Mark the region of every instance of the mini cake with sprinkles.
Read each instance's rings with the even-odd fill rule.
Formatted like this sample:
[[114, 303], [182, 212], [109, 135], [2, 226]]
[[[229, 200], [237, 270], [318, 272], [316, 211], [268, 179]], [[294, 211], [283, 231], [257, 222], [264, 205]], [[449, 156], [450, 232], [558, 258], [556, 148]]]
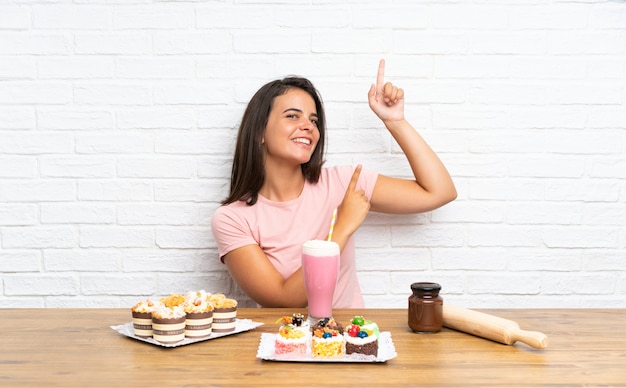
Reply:
[[275, 343], [275, 354], [287, 354], [291, 353], [304, 355], [307, 351], [307, 345], [311, 337], [311, 333], [309, 325], [305, 320], [302, 314], [297, 313], [290, 316], [284, 316], [277, 321], [277, 323], [282, 323], [276, 336]]
[[333, 318], [332, 317], [328, 317], [319, 320], [312, 325], [311, 330], [313, 332], [318, 329], [325, 328], [338, 331], [341, 334], [343, 334], [344, 330], [343, 326], [337, 321]]
[[379, 333], [378, 326], [373, 322], [364, 320], [362, 316], [355, 316], [351, 321], [349, 325], [346, 326], [344, 335], [345, 339], [345, 350], [346, 354], [359, 354], [377, 356], [378, 354], [378, 343]]
[[234, 331], [236, 327], [237, 305], [238, 305], [237, 300], [228, 298], [223, 294], [208, 294], [208, 301], [214, 306], [213, 315], [212, 331], [216, 333], [225, 333]]
[[185, 336], [191, 338], [205, 338], [210, 336], [212, 332], [213, 313], [214, 307], [209, 301], [207, 293], [203, 290], [195, 292], [188, 292], [185, 297], [183, 308], [186, 314], [185, 331]]
[[152, 300], [148, 299], [146, 300], [140, 301], [131, 308], [133, 328], [134, 333], [137, 337], [146, 338], [152, 337], [153, 334], [152, 329], [152, 313], [155, 309], [156, 305]]
[[152, 313], [152, 318], [153, 338], [157, 341], [166, 344], [173, 344], [182, 341], [185, 337], [185, 330], [186, 314], [182, 305], [169, 307], [164, 304], [159, 304]]

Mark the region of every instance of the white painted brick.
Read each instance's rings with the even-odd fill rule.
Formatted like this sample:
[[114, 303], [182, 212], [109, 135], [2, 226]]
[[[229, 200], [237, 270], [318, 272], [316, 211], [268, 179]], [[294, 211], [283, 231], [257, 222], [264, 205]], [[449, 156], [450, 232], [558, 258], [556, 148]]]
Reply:
[[180, 249], [190, 249], [212, 248], [216, 247], [214, 240], [209, 228], [171, 227], [173, 228], [159, 228], [156, 232], [156, 243], [158, 247], [165, 249], [175, 248]]
[[[470, 48], [470, 40], [466, 33], [462, 32], [446, 31], [426, 31], [418, 30], [414, 31], [408, 30], [399, 30], [393, 32], [393, 47], [394, 53], [403, 54], [466, 54]], [[376, 52], [372, 50], [369, 52]]]
[[[40, 272], [42, 268], [41, 261], [41, 252], [37, 250], [13, 250], [3, 249], [0, 253], [0, 271], [3, 275], [21, 272]], [[2, 283], [0, 280], [0, 286]]]
[[445, 5], [437, 5], [430, 8], [431, 14], [430, 28], [438, 29], [489, 29], [500, 30], [508, 28], [509, 20], [509, 12], [507, 8], [488, 5], [473, 5], [467, 6], [459, 4], [447, 4]]
[[50, 82], [5, 82], [0, 90], [0, 104], [39, 104], [46, 105], [65, 104], [70, 103], [72, 91], [71, 84], [60, 82], [52, 81]]
[[542, 289], [543, 285], [540, 276], [529, 274], [509, 274], [487, 273], [467, 274], [467, 292], [471, 294], [489, 294], [495, 292], [499, 294], [516, 294], [529, 295], [538, 294]]
[[505, 271], [507, 266], [507, 259], [508, 257], [507, 250], [500, 248], [476, 248], [468, 249], [440, 248], [436, 247], [431, 249], [432, 259], [432, 267], [433, 271], [467, 270], [468, 271]]
[[82, 275], [80, 278], [80, 290], [83, 295], [142, 295], [154, 293], [156, 287], [155, 275], [120, 275], [112, 274], [107, 276], [100, 274], [98, 275]]
[[507, 206], [506, 213], [506, 222], [510, 224], [515, 224], [538, 225], [542, 224], [563, 225], [579, 225], [584, 218], [582, 206], [577, 203], [555, 203], [518, 203]]
[[553, 276], [542, 275], [546, 278], [541, 287], [542, 293], [547, 294], [565, 295], [604, 294], [610, 294], [614, 292], [616, 284], [616, 279], [614, 275], [609, 273], [593, 274], [566, 273], [556, 278]]
[[576, 6], [571, 4], [566, 7], [560, 6], [528, 7], [517, 7], [514, 12], [510, 12], [509, 17], [510, 27], [513, 29], [538, 29], [542, 30], [557, 29], [573, 30], [586, 28], [588, 23], [588, 14], [589, 10], [584, 6]]
[[161, 158], [150, 157], [142, 158], [118, 158], [117, 165], [117, 173], [119, 177], [132, 178], [190, 178], [196, 174], [197, 164], [193, 158], [159, 157]]
[[35, 78], [37, 75], [37, 69], [34, 58], [30, 57], [20, 57], [16, 56], [14, 57], [4, 57], [2, 61], [0, 61], [0, 80], [8, 80], [31, 79]]
[[541, 243], [541, 234], [536, 227], [530, 226], [485, 225], [470, 225], [467, 229], [467, 244], [472, 247], [538, 247]]
[[389, 276], [383, 276], [378, 272], [369, 272], [361, 271], [358, 275], [359, 282], [362, 293], [369, 295], [387, 295], [389, 291], [389, 284], [390, 286]]
[[457, 200], [443, 207], [432, 212], [431, 219], [432, 223], [478, 223], [497, 224], [502, 223], [505, 219], [506, 209], [506, 205], [498, 202], [490, 201], [461, 201]]
[[146, 181], [126, 180], [80, 180], [77, 186], [77, 199], [91, 201], [150, 201], [152, 198], [152, 187], [151, 183]]
[[489, 56], [485, 55], [469, 56], [450, 55], [446, 56], [438, 56], [434, 58], [434, 76], [437, 78], [485, 78], [489, 77], [496, 78], [501, 78], [511, 76], [511, 68], [516, 63], [518, 59], [513, 60], [509, 57], [505, 56]]
[[361, 6], [352, 8], [352, 24], [355, 28], [364, 29], [377, 27], [378, 28], [415, 29], [424, 29], [428, 27], [430, 22], [430, 13], [429, 8], [417, 3], [411, 3], [398, 6], [390, 7], [378, 4], [374, 4], [371, 6]]
[[619, 200], [620, 185], [615, 181], [596, 179], [578, 179], [574, 180], [568, 179], [558, 179], [546, 183], [545, 188], [545, 199], [551, 201], [573, 201], [596, 202], [613, 202]]
[[211, 201], [220, 201], [227, 196], [230, 183], [227, 179], [215, 180], [203, 180], [195, 182], [191, 182], [187, 180], [183, 180], [159, 181], [154, 183], [154, 199], [157, 201], [173, 202], [186, 201], [202, 202]]
[[355, 30], [351, 31], [337, 30], [328, 32], [324, 31], [317, 34], [313, 34], [311, 38], [311, 51], [314, 53], [339, 53], [343, 54], [354, 53], [380, 53], [385, 52], [392, 43], [392, 35], [386, 31], [372, 30]]
[[463, 294], [465, 290], [465, 284], [464, 277], [458, 273], [442, 272], [420, 271], [399, 271], [391, 273], [391, 292], [404, 300], [405, 306], [408, 306], [408, 297], [412, 294], [410, 286], [415, 282], [435, 282], [440, 284], [442, 288], [441, 293], [442, 297], [446, 299], [446, 295], [455, 294]]
[[116, 132], [110, 133], [105, 133], [78, 135], [75, 137], [76, 145], [76, 152], [83, 154], [108, 154], [112, 153], [119, 154], [133, 154], [152, 153], [154, 150], [154, 141], [152, 135], [141, 133], [124, 132], [123, 134]]
[[28, 30], [31, 26], [31, 12], [30, 8], [16, 5], [2, 5], [0, 8], [0, 30]]
[[121, 54], [136, 55], [145, 54], [151, 52], [152, 46], [151, 38], [149, 33], [142, 31], [127, 31], [125, 32], [78, 32], [74, 34], [74, 49], [77, 54]]
[[516, 177], [549, 177], [572, 178], [579, 178], [583, 176], [586, 169], [586, 165], [585, 161], [579, 158], [563, 157], [540, 157], [528, 158], [518, 157], [510, 158], [508, 164], [509, 176]]
[[[626, 207], [621, 204], [606, 204], [608, 203], [596, 204], [590, 203], [584, 205], [582, 215], [582, 223], [586, 225], [610, 225], [623, 226], [626, 219]], [[626, 260], [626, 252], [624, 256]]]
[[562, 55], [573, 55], [584, 54], [591, 55], [595, 54], [608, 55], [620, 55], [624, 53], [625, 49], [623, 43], [626, 36], [626, 31], [597, 32], [583, 29], [581, 30], [552, 32], [545, 39], [548, 45], [548, 49], [551, 54]]
[[390, 271], [405, 271], [409, 270], [416, 271], [424, 271], [430, 269], [430, 251], [426, 248], [402, 248], [392, 250], [386, 247], [378, 249], [362, 248], [362, 238], [357, 237], [356, 247], [356, 254], [357, 260], [356, 264], [359, 271], [377, 271], [379, 274]]
[[2, 225], [7, 226], [19, 226], [34, 225], [38, 223], [38, 207], [34, 204], [21, 204], [17, 203], [13, 204], [4, 203], [0, 203], [0, 220], [2, 220]]
[[572, 226], [565, 228], [551, 228], [541, 230], [541, 238], [546, 246], [550, 248], [617, 248], [619, 243], [619, 233], [616, 228], [602, 227], [587, 227]]
[[110, 129], [114, 127], [114, 116], [109, 110], [89, 109], [70, 109], [43, 107], [37, 108], [37, 125], [40, 130], [82, 130], [105, 129]]
[[524, 55], [543, 55], [547, 53], [549, 49], [548, 38], [547, 32], [526, 31], [525, 30], [512, 32], [508, 30], [500, 30], [502, 31], [472, 32], [464, 35], [463, 37], [471, 53], [492, 55], [501, 54]]
[[42, 79], [100, 79], [105, 78], [109, 79], [113, 76], [114, 70], [114, 62], [112, 58], [100, 57], [82, 57], [72, 56], [70, 57], [57, 57], [41, 58], [37, 60], [38, 77]]
[[82, 6], [80, 5], [70, 6], [54, 4], [48, 5], [37, 5], [32, 7], [32, 26], [36, 29], [76, 29], [83, 30], [87, 29], [100, 30], [110, 29], [111, 25], [111, 15], [110, 8], [96, 5]]
[[[482, 177], [504, 177], [507, 173], [507, 165], [505, 157], [494, 154], [484, 155], [475, 154], [470, 158], [466, 158], [462, 159], [458, 158], [451, 159], [450, 163], [447, 167], [451, 174], [455, 176]], [[497, 182], [501, 182], [499, 179]]]
[[82, 248], [154, 248], [154, 232], [152, 229], [131, 227], [114, 227], [85, 226], [80, 228], [79, 233], [79, 246]]
[[234, 141], [233, 134], [225, 130], [205, 130], [201, 131], [193, 131], [182, 133], [178, 132], [167, 133], [156, 137], [155, 142], [155, 151], [159, 153], [192, 155], [197, 154], [207, 155], [224, 154], [232, 155], [234, 151]]
[[283, 53], [298, 54], [309, 53], [311, 49], [311, 34], [304, 32], [295, 32], [285, 33], [285, 31], [272, 32], [258, 31], [249, 32], [245, 31], [234, 30], [232, 33], [233, 39], [233, 48], [236, 53], [242, 53], [246, 54], [257, 53]]
[[593, 128], [625, 128], [626, 124], [626, 111], [623, 107], [605, 106], [593, 106], [590, 111], [589, 116], [589, 126]]
[[[26, 107], [14, 106], [9, 108], [0, 107], [0, 130], [8, 130], [31, 129], [35, 127], [35, 110], [31, 107]], [[0, 133], [4, 140], [5, 134]]]
[[89, 83], [85, 82], [76, 84], [73, 89], [75, 104], [104, 105], [148, 105], [152, 103], [152, 91], [150, 87], [142, 84], [109, 83], [105, 84], [97, 83]]
[[[233, 50], [233, 38], [229, 32], [217, 30], [209, 31], [186, 31], [182, 32], [176, 31], [158, 32], [154, 32], [152, 36], [153, 44], [153, 50], [154, 54], [177, 55], [194, 54], [198, 55], [205, 54], [226, 54]], [[202, 61], [202, 58], [197, 59]]]
[[[520, 106], [509, 110], [510, 124], [511, 128], [528, 130], [533, 128], [542, 129], [549, 129], [553, 128], [566, 129], [584, 129], [588, 124], [588, 117], [589, 115], [587, 111], [576, 106], [551, 106], [547, 107], [541, 106]], [[568, 137], [572, 135], [571, 132]]]
[[106, 204], [76, 203], [66, 204], [68, 203], [44, 203], [40, 205], [40, 216], [42, 224], [107, 224], [115, 222], [116, 218], [116, 213], [114, 205]]
[[461, 226], [455, 226], [425, 225], [419, 226], [411, 225], [391, 226], [391, 245], [394, 247], [427, 247], [431, 246], [448, 247], [457, 247], [466, 244], [466, 238]]
[[6, 276], [4, 279], [4, 287], [5, 295], [10, 296], [38, 296], [77, 295], [79, 292], [79, 281], [75, 276], [69, 275], [54, 275], [40, 274], [36, 276]]
[[[289, 14], [291, 19], [294, 15], [294, 11], [289, 12], [289, 8], [285, 10], [284, 7], [269, 7], [262, 3], [257, 5], [249, 6], [242, 6], [238, 4], [220, 4], [196, 8], [196, 27], [199, 29], [257, 29], [261, 30], [270, 28], [274, 25], [273, 21], [280, 23], [279, 19], [287, 17], [280, 12]], [[311, 16], [308, 12], [314, 10], [312, 7], [307, 10], [307, 18]], [[301, 21], [304, 18], [296, 18]]]
[[189, 129], [194, 127], [195, 123], [195, 111], [188, 107], [180, 106], [161, 106], [157, 107], [153, 106], [146, 107], [132, 106], [125, 108], [116, 110], [116, 121], [118, 129], [161, 129], [165, 128], [176, 129]]
[[38, 132], [8, 132], [2, 133], [2, 140], [0, 143], [0, 153], [11, 154], [35, 154], [44, 153], [48, 154], [65, 153], [70, 153], [73, 149], [73, 139], [72, 135], [64, 133]]
[[191, 78], [194, 74], [195, 68], [195, 64], [192, 58], [182, 57], [184, 58], [170, 57], [122, 57], [115, 60], [116, 75], [120, 78], [139, 79], [184, 79]]
[[5, 157], [0, 156], [0, 178], [34, 178], [37, 170], [37, 160], [32, 157], [15, 156]]
[[593, 177], [604, 178], [626, 178], [626, 158], [622, 157], [607, 158], [605, 157], [600, 157], [592, 160], [590, 164], [589, 172], [589, 176]]
[[148, 267], [151, 271], [177, 273], [185, 273], [201, 271], [220, 271], [224, 269], [224, 265], [217, 260], [217, 255], [213, 256], [207, 256], [207, 250], [202, 250], [185, 249], [183, 250], [169, 250], [162, 252], [147, 250], [143, 250], [138, 252], [134, 250], [124, 253], [122, 260], [124, 272], [145, 272]]
[[592, 83], [571, 83], [555, 84], [546, 88], [547, 102], [555, 104], [621, 104], [624, 100], [624, 96], [623, 89], [619, 86], [614, 84], [614, 82], [602, 82], [596, 81]]
[[232, 168], [232, 156], [226, 157], [212, 157], [202, 158], [198, 160], [198, 178], [220, 178], [226, 176], [230, 176]]
[[8, 227], [2, 229], [2, 242], [4, 248], [39, 248], [43, 249], [50, 248], [72, 248], [76, 246], [77, 240], [77, 232], [75, 226], [25, 226], [23, 227]]
[[215, 81], [177, 82], [160, 82], [154, 89], [154, 104], [215, 104], [223, 102], [220, 99], [222, 94], [229, 94], [232, 90], [232, 84], [219, 80]]
[[71, 201], [76, 199], [76, 191], [75, 184], [69, 180], [39, 180], [35, 181], [13, 180], [5, 180], [0, 187], [0, 201], [7, 202], [28, 202], [51, 201]]
[[509, 127], [509, 119], [507, 113], [501, 110], [471, 109], [460, 107], [438, 106], [432, 109], [432, 116], [433, 128], [440, 129], [500, 129]]
[[113, 28], [119, 30], [127, 30], [125, 29], [138, 30], [167, 29], [188, 29], [195, 25], [194, 9], [186, 4], [175, 5], [161, 4], [148, 4], [144, 5], [133, 5], [125, 7], [117, 7], [112, 11], [113, 24]]
[[532, 249], [514, 250], [509, 249], [501, 256], [507, 259], [509, 271], [560, 271], [564, 272], [571, 271], [580, 271], [582, 263], [582, 252], [578, 250], [564, 249]]
[[40, 160], [41, 177], [71, 177], [94, 178], [107, 178], [115, 176], [115, 159], [108, 157], [89, 157], [85, 156], [77, 157], [52, 156], [50, 157], [42, 157]]
[[189, 204], [125, 204], [117, 206], [117, 220], [120, 225], [192, 225], [196, 224], [198, 217], [196, 206]]
[[[313, 6], [304, 8], [302, 7], [280, 7], [275, 9], [272, 16], [277, 26], [298, 29], [309, 28], [345, 28], [349, 26], [352, 19], [351, 13], [351, 9], [344, 7], [327, 7]], [[257, 15], [248, 15], [252, 18], [257, 18]], [[355, 19], [358, 19], [358, 15], [354, 15]], [[307, 17], [302, 17], [303, 12]], [[261, 26], [263, 29], [265, 26]]]
[[32, 54], [37, 55], [69, 54], [71, 50], [71, 36], [63, 33], [41, 32], [36, 32], [27, 31], [23, 32], [3, 32], [3, 38], [0, 42], [0, 55], [7, 55], [18, 54], [27, 55]]
[[176, 274], [163, 273], [159, 275], [157, 283], [157, 293], [163, 295], [167, 295], [171, 293], [178, 293], [182, 290], [198, 290], [203, 289], [210, 293], [222, 293], [229, 297], [233, 294], [234, 289], [232, 280], [228, 275], [221, 273], [217, 273], [202, 275]]
[[626, 261], [623, 249], [618, 249], [610, 250], [586, 250], [582, 252], [582, 269], [586, 271], [608, 271], [616, 273], [620, 272], [621, 274], [626, 268]]
[[468, 198], [472, 200], [519, 200], [523, 201], [532, 200], [541, 200], [543, 196], [543, 186], [532, 180], [490, 179], [474, 179], [469, 182]]
[[289, 68], [287, 70], [275, 69], [275, 61], [269, 58], [259, 57], [252, 55], [222, 55], [218, 56], [206, 56], [196, 58], [196, 71], [198, 78], [232, 79], [235, 74], [254, 74], [255, 77], [271, 79], [276, 78], [282, 74], [292, 74], [296, 68], [301, 74], [308, 74], [306, 70], [316, 67], [310, 60], [303, 59], [296, 65], [293, 64], [295, 58], [291, 58], [287, 61], [280, 61], [276, 63], [276, 67], [284, 66]]
[[48, 249], [43, 254], [43, 265], [46, 271], [55, 272], [68, 272], [72, 271], [91, 272], [115, 272], [121, 270], [121, 261], [122, 253], [118, 250], [90, 249], [84, 249], [80, 250], [74, 249]]

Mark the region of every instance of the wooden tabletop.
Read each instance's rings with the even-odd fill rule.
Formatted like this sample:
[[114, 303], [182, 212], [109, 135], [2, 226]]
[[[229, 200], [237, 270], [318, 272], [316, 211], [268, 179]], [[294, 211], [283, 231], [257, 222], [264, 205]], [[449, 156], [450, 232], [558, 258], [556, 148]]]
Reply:
[[520, 343], [509, 346], [445, 328], [437, 334], [416, 334], [407, 327], [407, 309], [390, 309], [334, 310], [334, 317], [341, 322], [347, 322], [357, 314], [377, 322], [382, 331], [390, 331], [398, 356], [384, 363], [314, 363], [266, 361], [256, 358], [261, 332], [277, 332], [276, 318], [302, 311], [291, 309], [242, 309], [238, 311], [238, 318], [246, 318], [265, 324], [250, 331], [175, 348], [165, 348], [125, 337], [109, 327], [130, 322], [130, 309], [0, 309], [0, 386], [101, 386], [106, 387], [163, 386], [267, 386], [278, 387], [321, 386], [359, 387], [372, 386], [525, 386], [626, 386], [626, 309], [539, 309], [479, 310], [487, 313], [517, 321], [523, 329], [541, 331], [549, 337], [548, 349], [537, 350]]

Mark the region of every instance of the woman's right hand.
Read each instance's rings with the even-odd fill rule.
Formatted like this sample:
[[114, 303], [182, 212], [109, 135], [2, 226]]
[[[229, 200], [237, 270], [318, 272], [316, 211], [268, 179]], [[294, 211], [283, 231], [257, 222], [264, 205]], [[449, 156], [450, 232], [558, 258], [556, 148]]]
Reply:
[[356, 187], [362, 168], [360, 164], [355, 169], [343, 199], [341, 204], [337, 207], [337, 218], [332, 240], [338, 243], [342, 249], [345, 244], [352, 235], [360, 226], [365, 219], [370, 209], [370, 202], [363, 190], [357, 190]]

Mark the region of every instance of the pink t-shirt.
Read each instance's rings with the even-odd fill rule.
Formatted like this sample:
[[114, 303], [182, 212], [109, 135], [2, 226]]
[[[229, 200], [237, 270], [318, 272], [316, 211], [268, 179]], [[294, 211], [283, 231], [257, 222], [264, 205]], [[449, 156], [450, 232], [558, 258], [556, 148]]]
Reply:
[[[315, 184], [306, 182], [300, 197], [286, 202], [273, 202], [259, 195], [257, 203], [250, 207], [241, 200], [218, 208], [212, 219], [212, 232], [217, 243], [220, 259], [229, 252], [246, 245], [257, 244], [282, 276], [286, 279], [301, 267], [301, 246], [306, 240], [326, 239], [334, 209], [341, 204], [354, 170], [354, 166], [341, 166], [335, 167], [323, 168], [319, 181]], [[364, 304], [356, 273], [354, 238], [351, 237], [342, 251], [339, 277], [333, 300], [333, 307], [338, 308], [362, 308]], [[362, 169], [356, 189], [362, 189], [370, 199], [379, 174]]]

